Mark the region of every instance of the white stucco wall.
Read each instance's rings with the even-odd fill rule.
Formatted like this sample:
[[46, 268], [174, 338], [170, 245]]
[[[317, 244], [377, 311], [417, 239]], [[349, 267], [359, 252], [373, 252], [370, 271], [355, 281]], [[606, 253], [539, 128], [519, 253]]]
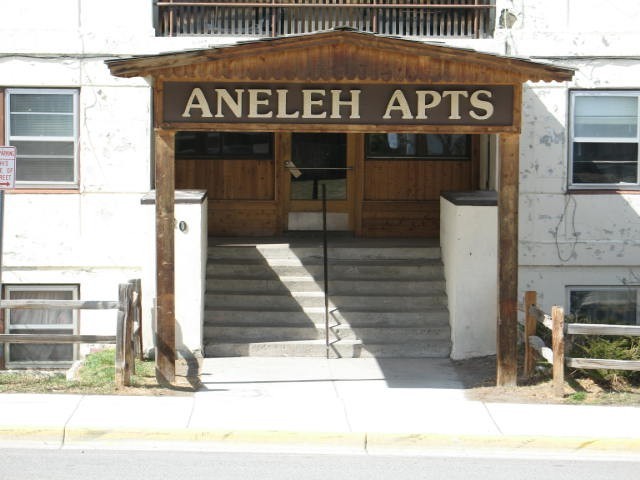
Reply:
[[[154, 247], [141, 232], [144, 214], [139, 198], [151, 188], [151, 91], [144, 79], [116, 79], [109, 74], [104, 59], [227, 44], [248, 38], [218, 37], [156, 38], [152, 27], [152, 0], [68, 1], [32, 0], [3, 2], [0, 29], [0, 87], [54, 87], [79, 89], [80, 185], [77, 193], [8, 193], [6, 199], [3, 270], [4, 283], [79, 283], [82, 299], [116, 299], [118, 283], [142, 275], [145, 255]], [[617, 0], [610, 9], [599, 0], [496, 0], [496, 15], [506, 20], [496, 28], [494, 39], [449, 40], [445, 43], [495, 53], [507, 53], [576, 68], [575, 78], [571, 83], [529, 84], [524, 92], [523, 119], [520, 154], [520, 290], [537, 289], [544, 308], [563, 302], [567, 285], [640, 285], [640, 195], [567, 195], [568, 97], [569, 88], [640, 88], [640, 7], [637, 0]], [[116, 315], [111, 312], [82, 312], [81, 333], [112, 333]], [[495, 186], [495, 167], [492, 178], [482, 180], [488, 187]]]
[[479, 206], [457, 205], [446, 199], [441, 197], [440, 202], [440, 241], [445, 274], [452, 342], [451, 359], [461, 359], [494, 354], [496, 350], [496, 338], [498, 285], [497, 270], [497, 206]]
[[[175, 217], [175, 304], [176, 330], [176, 349], [188, 352], [202, 351], [206, 274], [207, 248], [207, 214], [208, 202], [204, 191], [186, 191], [180, 190], [176, 192]], [[154, 347], [156, 283], [156, 252], [155, 245], [156, 233], [155, 204], [151, 202], [155, 194], [151, 193], [144, 196], [142, 227], [144, 241], [150, 246], [144, 251], [142, 279], [143, 340], [145, 351]]]

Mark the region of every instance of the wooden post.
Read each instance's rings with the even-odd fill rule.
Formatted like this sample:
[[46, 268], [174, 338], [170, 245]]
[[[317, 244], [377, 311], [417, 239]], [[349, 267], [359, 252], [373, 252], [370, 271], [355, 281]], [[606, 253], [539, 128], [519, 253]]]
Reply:
[[133, 280], [130, 280], [127, 285], [127, 314], [125, 318], [124, 332], [125, 358], [125, 385], [131, 385], [131, 375], [135, 374], [135, 355], [134, 332], [135, 307], [134, 302], [134, 298], [135, 284]]
[[524, 343], [525, 347], [524, 358], [524, 369], [523, 374], [525, 378], [529, 378], [533, 375], [535, 364], [535, 359], [536, 353], [534, 348], [530, 344], [529, 337], [536, 334], [537, 319], [535, 315], [532, 315], [531, 310], [532, 307], [537, 305], [537, 292], [533, 291], [526, 291], [524, 298], [525, 319], [524, 336]]
[[552, 339], [553, 361], [553, 394], [559, 397], [564, 397], [564, 369], [565, 365], [564, 350], [564, 311], [562, 307], [552, 306]]
[[518, 194], [519, 172], [519, 134], [501, 134], [499, 145], [499, 190], [498, 197], [499, 249], [498, 253], [499, 269], [499, 306], [497, 332], [497, 370], [496, 377], [498, 386], [515, 386], [517, 382], [517, 304], [518, 282]]
[[128, 311], [128, 284], [120, 284], [118, 294], [119, 304], [117, 316], [116, 335], [115, 369], [115, 385], [116, 389], [123, 388], [126, 383], [125, 380], [125, 365], [126, 361], [125, 356], [125, 343], [124, 343], [126, 319]]
[[174, 151], [175, 132], [159, 129], [155, 130], [155, 177], [156, 199], [156, 278], [157, 284], [156, 291], [157, 297], [156, 320], [157, 327], [156, 334], [156, 378], [162, 384], [172, 384], [175, 380], [175, 361], [176, 357], [175, 338], [175, 322], [174, 235], [175, 172]]
[[142, 304], [142, 300], [141, 296], [142, 292], [140, 279], [131, 280], [134, 284], [135, 303], [134, 308], [135, 315], [134, 318], [135, 328], [134, 343], [137, 339], [137, 345], [135, 345], [135, 350], [137, 350], [139, 360], [143, 360], [144, 351], [143, 348], [142, 319], [142, 312], [141, 308]]

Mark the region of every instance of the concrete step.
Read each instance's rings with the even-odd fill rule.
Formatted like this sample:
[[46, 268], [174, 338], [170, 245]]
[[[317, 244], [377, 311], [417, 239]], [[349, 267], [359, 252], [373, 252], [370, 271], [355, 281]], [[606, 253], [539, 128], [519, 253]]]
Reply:
[[[208, 293], [243, 293], [247, 294], [262, 293], [321, 292], [325, 289], [322, 281], [307, 277], [281, 277], [277, 279], [226, 279], [208, 278], [206, 288]], [[387, 280], [362, 280], [357, 282], [346, 280], [331, 280], [329, 287], [332, 294], [344, 295], [371, 294], [394, 295], [404, 294], [408, 295], [421, 294], [436, 290], [445, 291], [445, 280], [422, 280], [410, 281], [389, 279]]]
[[[254, 294], [248, 295], [240, 293], [206, 294], [205, 305], [207, 309], [230, 309], [237, 308], [296, 311], [306, 307], [324, 307], [324, 292], [298, 292], [288, 294]], [[331, 309], [345, 309], [357, 311], [416, 311], [435, 306], [446, 306], [446, 293], [435, 291], [425, 295], [415, 296], [399, 295], [395, 296], [373, 295], [345, 295], [341, 296], [335, 295], [329, 297], [329, 305]]]
[[[405, 280], [443, 280], [443, 268], [440, 260], [430, 260], [414, 261], [410, 260], [396, 261], [384, 261], [378, 260], [343, 263], [334, 263], [329, 266], [330, 280], [358, 280], [362, 279], [383, 280], [394, 278]], [[296, 260], [283, 260], [270, 263], [251, 261], [242, 262], [233, 260], [231, 263], [226, 261], [214, 262], [209, 262], [207, 266], [207, 277], [219, 279], [235, 279], [239, 278], [265, 280], [271, 279], [276, 280], [281, 277], [300, 277], [318, 280], [323, 278], [323, 266], [319, 264], [303, 264]]]
[[[441, 253], [436, 241], [411, 239], [356, 239], [338, 236], [331, 239], [328, 253], [330, 286], [329, 351], [331, 357], [447, 357], [450, 351], [450, 330]], [[207, 287], [204, 334], [206, 356], [326, 356], [325, 323], [322, 247], [317, 238], [305, 236], [287, 241], [246, 239], [242, 241], [215, 239], [208, 251]]]
[[[295, 326], [324, 325], [324, 308], [307, 308], [297, 311], [268, 311], [243, 309], [231, 310], [205, 310], [205, 325], [249, 326], [267, 326], [271, 325], [280, 327]], [[330, 312], [330, 322], [334, 324], [349, 325], [353, 327], [374, 327], [378, 326], [401, 327], [425, 327], [449, 325], [449, 313], [445, 307], [433, 307], [419, 312], [387, 312], [383, 311], [369, 312], [356, 312], [344, 310], [334, 310]]]
[[[292, 246], [288, 244], [269, 244], [265, 245], [233, 245], [208, 247], [208, 257], [210, 261], [226, 259], [257, 260], [296, 259], [303, 261], [309, 261], [322, 262], [323, 254], [323, 249], [321, 245], [311, 246]], [[354, 246], [350, 247], [342, 246], [329, 246], [327, 258], [331, 260], [374, 260], [441, 259], [441, 253], [440, 248], [436, 246], [399, 246], [365, 247]]]
[[[329, 358], [357, 358], [361, 357], [392, 358], [445, 358], [449, 356], [450, 344], [446, 341], [433, 341], [402, 343], [371, 343], [365, 344], [358, 340], [340, 340], [330, 344], [329, 351]], [[254, 356], [271, 357], [322, 357], [326, 355], [327, 351], [324, 340], [307, 340], [303, 341], [267, 342], [224, 343], [205, 344], [205, 356], [210, 357]]]
[[[301, 327], [264, 326], [260, 327], [232, 326], [219, 326], [205, 325], [205, 337], [217, 343], [265, 342], [306, 340], [325, 340], [326, 330], [323, 326], [312, 325]], [[409, 338], [412, 342], [436, 340], [447, 341], [451, 338], [449, 326], [409, 328], [387, 327], [367, 327], [353, 328], [347, 325], [330, 325], [329, 332], [330, 341], [345, 340], [361, 340], [364, 344], [375, 343], [402, 343]]]

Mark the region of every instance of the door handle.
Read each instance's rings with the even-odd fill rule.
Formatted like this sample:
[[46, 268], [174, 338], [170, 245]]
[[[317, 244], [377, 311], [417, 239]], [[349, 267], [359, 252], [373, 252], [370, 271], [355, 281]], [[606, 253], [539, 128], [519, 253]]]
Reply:
[[285, 168], [288, 169], [290, 174], [295, 178], [299, 178], [302, 174], [302, 173], [295, 165], [292, 161], [285, 161], [284, 164]]

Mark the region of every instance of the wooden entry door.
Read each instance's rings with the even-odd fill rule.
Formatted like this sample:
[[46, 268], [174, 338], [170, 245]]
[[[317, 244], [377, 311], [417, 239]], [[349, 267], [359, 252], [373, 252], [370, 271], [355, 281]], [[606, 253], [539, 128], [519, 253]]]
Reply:
[[327, 204], [327, 229], [332, 230], [352, 231], [354, 227], [354, 174], [353, 170], [354, 158], [352, 141], [346, 133], [292, 133], [290, 155], [282, 161], [285, 203], [285, 214], [286, 230], [322, 230], [322, 203], [323, 187], [326, 192]]

